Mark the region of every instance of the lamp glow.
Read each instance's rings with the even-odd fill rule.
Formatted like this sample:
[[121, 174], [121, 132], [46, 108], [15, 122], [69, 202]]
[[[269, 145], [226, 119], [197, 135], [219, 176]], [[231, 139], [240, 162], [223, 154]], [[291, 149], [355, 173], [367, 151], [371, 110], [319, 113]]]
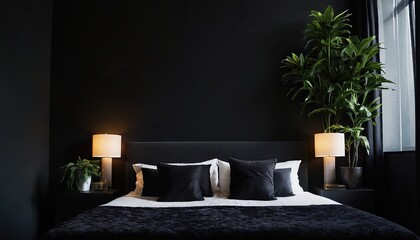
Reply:
[[345, 156], [345, 146], [344, 133], [319, 133], [315, 135], [315, 157], [324, 157], [324, 186], [327, 187], [335, 184], [336, 179], [335, 162], [335, 157], [341, 156]]
[[101, 157], [102, 159], [101, 163], [102, 167], [102, 176], [103, 180], [105, 180], [108, 187], [112, 187], [112, 158], [121, 157], [121, 135], [109, 134], [95, 134], [92, 138], [92, 157]]

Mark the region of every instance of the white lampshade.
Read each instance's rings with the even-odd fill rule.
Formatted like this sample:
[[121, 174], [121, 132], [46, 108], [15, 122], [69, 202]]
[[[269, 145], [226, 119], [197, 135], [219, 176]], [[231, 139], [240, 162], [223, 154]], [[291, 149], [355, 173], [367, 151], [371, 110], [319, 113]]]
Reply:
[[317, 133], [319, 134], [315, 134], [315, 157], [324, 157], [341, 156], [345, 156], [345, 140], [344, 133]]
[[121, 157], [121, 135], [109, 134], [95, 134], [94, 136], [93, 134], [92, 151], [92, 156], [95, 157], [106, 157], [110, 158], [117, 157]]

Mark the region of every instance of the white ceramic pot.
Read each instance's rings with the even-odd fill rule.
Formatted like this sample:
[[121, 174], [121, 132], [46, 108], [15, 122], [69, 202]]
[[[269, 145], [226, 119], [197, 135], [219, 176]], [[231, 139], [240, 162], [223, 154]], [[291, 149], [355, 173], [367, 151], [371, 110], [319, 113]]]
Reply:
[[81, 180], [80, 180], [78, 185], [79, 191], [86, 192], [84, 191], [89, 191], [90, 189], [91, 180], [91, 176], [90, 176], [83, 180], [85, 181]]

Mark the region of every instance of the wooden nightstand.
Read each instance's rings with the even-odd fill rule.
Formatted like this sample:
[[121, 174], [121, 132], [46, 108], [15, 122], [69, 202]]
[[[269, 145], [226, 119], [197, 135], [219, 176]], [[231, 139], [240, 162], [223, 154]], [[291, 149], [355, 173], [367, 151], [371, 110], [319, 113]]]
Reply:
[[312, 193], [325, 197], [343, 204], [373, 213], [375, 212], [375, 190], [367, 188], [353, 189], [347, 189], [327, 190], [321, 187], [315, 187], [311, 189]]
[[55, 208], [54, 219], [56, 224], [63, 221], [73, 217], [85, 211], [98, 206], [106, 203], [122, 195], [122, 192], [116, 189], [109, 189], [106, 191], [90, 191], [86, 192], [72, 191], [64, 191], [55, 193]]

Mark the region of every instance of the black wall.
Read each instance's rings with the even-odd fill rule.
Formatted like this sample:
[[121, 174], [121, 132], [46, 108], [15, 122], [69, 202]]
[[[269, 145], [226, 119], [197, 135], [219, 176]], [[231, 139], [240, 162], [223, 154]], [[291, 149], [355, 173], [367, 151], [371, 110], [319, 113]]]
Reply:
[[[225, 140], [312, 140], [314, 133], [321, 130], [320, 120], [299, 118], [300, 107], [297, 102], [291, 102], [281, 81], [280, 61], [292, 52], [302, 51], [303, 45], [302, 32], [311, 9], [324, 10], [329, 3], [339, 12], [349, 8], [353, 12], [353, 1], [308, 1], [304, 0], [288, 1], [224, 1], [220, 0], [196, 1], [148, 1], [56, 1], [54, 6], [52, 56], [50, 153], [51, 157], [51, 179], [56, 185], [61, 175], [58, 167], [79, 156], [91, 158], [91, 135], [95, 133], [117, 133], [123, 135], [123, 141], [169, 141]], [[321, 159], [317, 159], [318, 166], [313, 166], [322, 172]], [[123, 159], [114, 159], [116, 165], [124, 164]], [[317, 180], [322, 183], [322, 176]]]
[[[2, 136], [0, 141], [3, 169], [0, 180], [3, 184], [0, 214], [3, 220], [0, 229], [0, 237], [8, 239], [32, 239], [49, 225], [49, 198], [57, 188], [61, 173], [58, 167], [79, 156], [91, 158], [91, 134], [106, 132], [123, 134], [124, 141], [243, 140], [308, 140], [309, 154], [314, 154], [311, 143], [314, 133], [321, 129], [318, 119], [299, 118], [299, 104], [290, 101], [280, 81], [280, 61], [291, 52], [302, 50], [302, 31], [311, 9], [323, 10], [330, 3], [337, 12], [348, 9], [355, 14], [355, 20], [360, 19], [361, 14], [356, 6], [361, 1], [307, 1], [303, 0], [287, 1], [155, 1], [55, 1], [51, 43], [51, 26], [52, 0], [1, 1], [0, 8], [0, 101]], [[397, 158], [389, 157], [387, 190], [392, 190], [399, 173], [406, 175], [409, 170], [402, 170]], [[313, 159], [310, 163], [309, 175], [312, 186], [322, 184], [322, 159]], [[115, 166], [120, 170], [115, 172], [114, 183], [123, 184], [124, 159], [114, 159]], [[414, 216], [388, 212], [389, 217], [401, 223]], [[357, 33], [361, 31], [360, 21], [352, 21]], [[50, 46], [52, 50], [51, 83], [50, 87]], [[49, 174], [52, 191], [48, 197], [48, 178]], [[420, 164], [416, 164], [418, 174]]]
[[38, 233], [44, 231], [48, 224], [49, 133], [49, 95], [50, 73], [50, 47], [52, 0], [39, 1], [35, 0], [0, 1], [0, 123], [2, 135], [0, 139], [1, 165], [0, 181], [1, 185], [0, 216], [1, 216], [0, 239], [35, 239]]
[[384, 154], [385, 167], [386, 173], [385, 171], [386, 178], [384, 184], [384, 189], [386, 190], [385, 197], [382, 199], [385, 207], [382, 215], [389, 219], [402, 225], [414, 231], [418, 234], [420, 234], [418, 215], [419, 199], [417, 195], [417, 192], [420, 186], [416, 185], [416, 161], [415, 152], [388, 152]]

